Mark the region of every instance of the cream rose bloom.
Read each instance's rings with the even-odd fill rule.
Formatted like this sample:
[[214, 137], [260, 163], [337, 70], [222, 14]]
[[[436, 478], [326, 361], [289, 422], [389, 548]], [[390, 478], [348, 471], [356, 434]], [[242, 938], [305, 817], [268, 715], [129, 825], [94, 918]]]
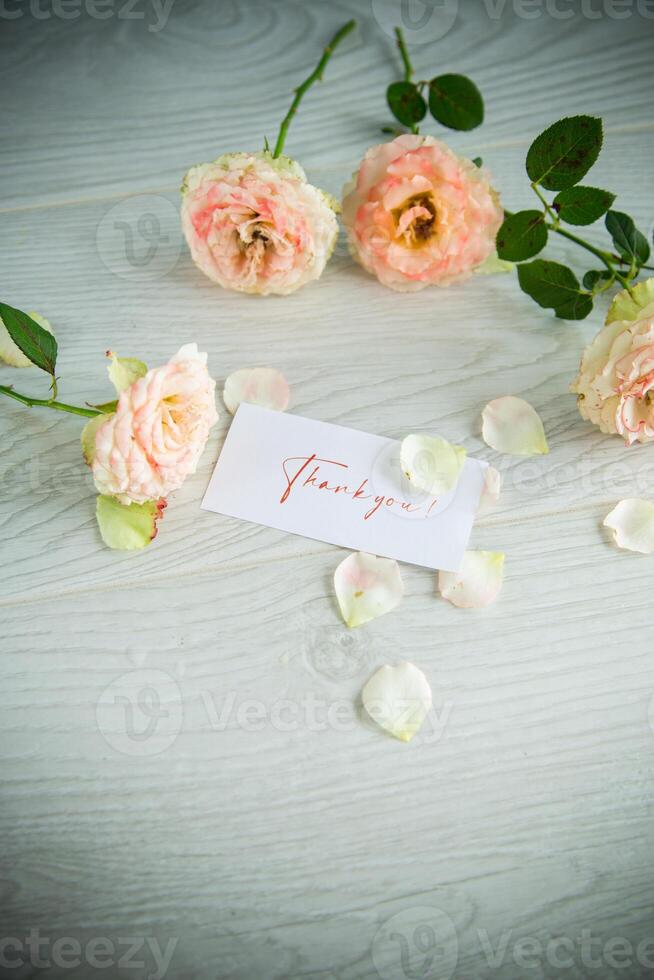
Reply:
[[351, 183], [344, 188], [343, 219], [351, 252], [362, 265], [385, 285], [400, 291], [418, 290], [430, 285], [444, 286], [465, 279], [494, 253], [496, 234], [504, 218], [497, 194], [491, 186], [484, 171], [467, 159], [458, 156], [443, 143], [429, 136], [405, 134], [392, 141], [369, 148]]
[[637, 441], [642, 443], [654, 441], [654, 277], [616, 295], [610, 308], [605, 325], [584, 352], [578, 376], [570, 388], [578, 394], [578, 406], [582, 417], [594, 423], [605, 433], [622, 435], [628, 445]]
[[182, 227], [194, 261], [207, 276], [222, 287], [248, 293], [285, 295], [320, 277], [333, 250], [337, 236], [336, 202], [308, 182], [302, 166], [287, 157], [274, 158], [269, 151], [256, 153], [236, 153], [223, 155], [213, 162], [192, 167], [185, 176], [182, 188]]
[[215, 382], [207, 372], [207, 354], [198, 352], [197, 344], [187, 344], [166, 365], [148, 371], [121, 392], [115, 414], [95, 420], [94, 443], [91, 464], [95, 484], [100, 495], [113, 495], [123, 504], [139, 503], [164, 498], [181, 486], [187, 476], [195, 471], [211, 428], [217, 420], [215, 401]]

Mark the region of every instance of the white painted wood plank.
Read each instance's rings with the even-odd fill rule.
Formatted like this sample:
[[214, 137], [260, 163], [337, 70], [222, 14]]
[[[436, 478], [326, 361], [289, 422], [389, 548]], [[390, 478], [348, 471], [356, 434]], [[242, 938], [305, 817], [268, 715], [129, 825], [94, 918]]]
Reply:
[[[115, 0], [105, 21], [84, 14], [68, 21], [53, 17], [35, 23], [26, 4], [16, 1], [24, 16], [2, 21], [0, 78], [13, 94], [0, 108], [0, 127], [6, 135], [0, 147], [0, 165], [4, 178], [0, 207], [12, 207], [177, 186], [189, 165], [230, 150], [260, 148], [265, 133], [272, 139], [289, 102], [291, 90], [309, 73], [332, 32], [353, 14], [359, 22], [358, 33], [348, 38], [329, 65], [323, 85], [312, 88], [293, 126], [287, 149], [309, 167], [332, 165], [340, 172], [381, 136], [379, 128], [389, 122], [384, 89], [402, 74], [390, 32], [401, 10], [389, 3], [348, 2], [244, 0], [231, 4], [196, 4], [175, 0], [165, 27], [158, 32], [152, 6], [141, 0], [132, 9], [141, 19], [120, 15], [126, 0]], [[483, 127], [456, 140], [472, 156], [499, 142], [526, 143], [563, 111], [601, 113], [610, 129], [652, 126], [648, 84], [653, 21], [643, 16], [647, 3], [620, 4], [619, 18], [597, 12], [614, 10], [608, 0], [596, 0], [575, 11], [572, 4], [529, 4], [528, 18], [515, 15], [522, 5], [490, 2], [460, 5], [452, 30], [436, 41], [430, 22], [421, 32], [405, 28], [418, 78], [448, 71], [468, 72], [478, 83], [486, 100], [486, 120]], [[448, 24], [444, 10], [458, 4], [451, 0], [434, 14]], [[418, 21], [421, 8], [409, 10]]]
[[[508, 930], [511, 950], [519, 936], [577, 936], [589, 926], [604, 941], [619, 935], [637, 942], [648, 934], [652, 834], [643, 779], [651, 776], [652, 732], [648, 719], [654, 674], [647, 644], [640, 642], [651, 615], [633, 576], [647, 561], [610, 551], [589, 515], [558, 516], [502, 532], [508, 553], [507, 580], [501, 600], [486, 612], [459, 611], [434, 596], [432, 574], [407, 569], [408, 596], [396, 612], [352, 633], [339, 623], [329, 583], [334, 553], [286, 562], [281, 569], [218, 570], [179, 579], [172, 591], [157, 583], [110, 592], [94, 589], [66, 599], [22, 603], [5, 610], [4, 632], [13, 656], [3, 671], [4, 773], [10, 791], [1, 821], [8, 880], [15, 883], [4, 914], [14, 932], [39, 923], [57, 935], [150, 935], [181, 938], [172, 976], [231, 976], [374, 976], [370, 950], [378, 927], [390, 916], [426, 904], [449, 914], [459, 932], [461, 977], [493, 976], [480, 944], [486, 930], [494, 948]], [[377, 664], [408, 655], [429, 673], [438, 714], [410, 747], [395, 742], [359, 720], [356, 705], [361, 685]], [[171, 720], [171, 745], [156, 741], [166, 722], [142, 741], [126, 737], [127, 716], [107, 707], [127, 674], [137, 731], [148, 722], [135, 699], [147, 686], [159, 692]], [[243, 714], [246, 700], [261, 706], [257, 724]], [[499, 976], [522, 977], [508, 954]], [[495, 547], [501, 540], [487, 529], [477, 543]], [[608, 622], [620, 630], [607, 637]]]

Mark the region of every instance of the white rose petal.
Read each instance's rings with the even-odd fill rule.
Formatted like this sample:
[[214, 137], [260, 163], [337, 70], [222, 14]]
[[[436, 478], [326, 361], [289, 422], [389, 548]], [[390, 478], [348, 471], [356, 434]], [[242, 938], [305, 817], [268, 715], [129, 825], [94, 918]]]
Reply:
[[644, 499], [630, 498], [619, 502], [613, 510], [608, 514], [603, 523], [607, 527], [613, 530], [614, 539], [618, 547], [645, 554], [654, 554], [654, 503]]
[[484, 478], [484, 483], [477, 510], [477, 516], [481, 516], [492, 510], [499, 500], [501, 485], [501, 476], [498, 470], [494, 467], [488, 466], [485, 471]]
[[489, 402], [484, 409], [482, 415], [483, 426], [482, 435], [485, 442], [492, 448], [500, 452], [513, 455], [524, 455], [547, 454], [549, 450], [541, 419], [533, 407], [523, 399], [512, 396], [504, 396]]
[[411, 434], [402, 441], [400, 455], [401, 467], [410, 483], [425, 492], [437, 496], [447, 493], [455, 487], [466, 459], [466, 451], [463, 447], [451, 444], [440, 436], [424, 436]]
[[387, 665], [380, 668], [368, 681], [362, 690], [362, 702], [367, 712], [376, 723], [395, 737], [406, 742], [410, 741], [420, 728], [432, 705], [432, 692], [424, 673], [411, 663], [406, 661], [393, 666]]
[[288, 406], [290, 398], [290, 391], [288, 383], [281, 372], [272, 368], [254, 368], [237, 370], [226, 379], [223, 395], [223, 400], [230, 413], [234, 414], [241, 402], [258, 405], [264, 408], [280, 411], [284, 411]]
[[361, 625], [390, 611], [400, 603], [404, 591], [398, 563], [394, 560], [358, 552], [350, 555], [339, 564], [334, 575], [334, 583], [336, 595], [343, 618], [348, 627], [353, 628]]
[[489, 605], [495, 600], [501, 589], [503, 580], [503, 570], [505, 555], [500, 552], [478, 551], [466, 551], [461, 567], [458, 572], [439, 571], [439, 589], [442, 596], [456, 606], [462, 608], [479, 608]]
[[[11, 338], [1, 318], [0, 319], [0, 361], [10, 366], [18, 368], [28, 368], [33, 366], [33, 362], [26, 357]], [[46, 331], [54, 335], [53, 329], [48, 320], [32, 310], [26, 314]]]

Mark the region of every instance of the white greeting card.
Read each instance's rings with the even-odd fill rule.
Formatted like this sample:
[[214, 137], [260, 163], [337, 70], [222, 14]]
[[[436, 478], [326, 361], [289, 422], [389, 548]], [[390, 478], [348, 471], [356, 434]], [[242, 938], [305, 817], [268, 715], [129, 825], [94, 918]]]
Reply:
[[415, 489], [401, 471], [399, 441], [332, 424], [316, 421], [243, 403], [237, 410], [201, 506], [205, 509], [348, 548], [435, 569], [457, 571], [466, 549], [484, 483], [486, 464], [467, 457], [456, 488], [438, 499]]

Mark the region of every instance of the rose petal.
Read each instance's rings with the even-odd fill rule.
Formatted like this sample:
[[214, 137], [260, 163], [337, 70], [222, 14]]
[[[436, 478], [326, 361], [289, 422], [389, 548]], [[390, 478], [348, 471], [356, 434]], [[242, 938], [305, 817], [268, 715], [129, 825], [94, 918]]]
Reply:
[[423, 672], [410, 662], [404, 661], [394, 666], [386, 665], [380, 668], [368, 681], [362, 690], [362, 702], [367, 712], [378, 725], [400, 740], [408, 742], [419, 730], [432, 705], [432, 693], [428, 682]]
[[148, 369], [145, 363], [137, 359], [131, 358], [120, 358], [111, 351], [107, 351], [107, 355], [110, 359], [110, 363], [108, 367], [108, 374], [111, 381], [115, 386], [117, 394], [130, 387], [134, 382], [147, 373]]
[[91, 466], [95, 457], [95, 442], [97, 430], [103, 422], [107, 420], [110, 416], [109, 414], [101, 414], [92, 418], [83, 428], [80, 436], [83, 456], [87, 464]]
[[479, 266], [475, 270], [475, 274], [490, 275], [499, 274], [511, 272], [515, 267], [515, 263], [505, 260], [500, 259], [495, 251]]
[[148, 546], [157, 534], [157, 522], [162, 518], [166, 503], [163, 499], [158, 501], [147, 501], [141, 504], [133, 503], [128, 506], [120, 503], [114, 496], [101, 495], [97, 497], [96, 516], [102, 539], [109, 548], [120, 550], [135, 550]]
[[[11, 338], [1, 318], [0, 319], [0, 361], [10, 366], [20, 368], [27, 368], [33, 366], [33, 362], [28, 359], [18, 347]], [[50, 334], [54, 335], [54, 331], [49, 321], [34, 311], [30, 311], [26, 314]]]
[[484, 478], [484, 483], [477, 510], [477, 516], [481, 516], [493, 509], [499, 499], [501, 486], [501, 476], [498, 470], [494, 467], [488, 466], [485, 471]]
[[533, 407], [523, 399], [512, 396], [504, 396], [489, 402], [484, 409], [482, 415], [483, 424], [482, 433], [483, 439], [489, 446], [497, 451], [513, 455], [523, 455], [546, 454], [549, 450], [541, 419]]
[[489, 605], [495, 600], [501, 589], [503, 580], [504, 553], [484, 551], [466, 551], [461, 567], [458, 572], [439, 571], [439, 589], [442, 596], [456, 606], [462, 608], [479, 608]]
[[337, 598], [344, 621], [351, 628], [359, 626], [390, 611], [400, 603], [404, 590], [399, 568], [397, 561], [359, 552], [350, 555], [339, 564], [334, 575], [334, 584]]
[[654, 554], [654, 503], [647, 500], [635, 498], [629, 498], [619, 502], [613, 510], [608, 514], [603, 523], [607, 527], [613, 530], [614, 539], [618, 547], [645, 554]]
[[288, 407], [290, 396], [289, 386], [284, 376], [278, 370], [270, 368], [238, 369], [227, 378], [223, 393], [224, 402], [230, 413], [234, 414], [240, 403], [244, 402], [279, 411], [283, 411]]
[[[631, 321], [642, 318], [643, 312], [650, 304], [654, 304], [654, 276], [621, 291], [613, 299], [609, 308], [606, 320], [607, 325], [615, 321]], [[654, 315], [654, 308], [652, 314]]]
[[466, 458], [466, 451], [463, 447], [451, 444], [439, 436], [409, 435], [402, 441], [400, 455], [401, 467], [410, 483], [431, 495], [441, 495], [453, 489], [458, 480]]

